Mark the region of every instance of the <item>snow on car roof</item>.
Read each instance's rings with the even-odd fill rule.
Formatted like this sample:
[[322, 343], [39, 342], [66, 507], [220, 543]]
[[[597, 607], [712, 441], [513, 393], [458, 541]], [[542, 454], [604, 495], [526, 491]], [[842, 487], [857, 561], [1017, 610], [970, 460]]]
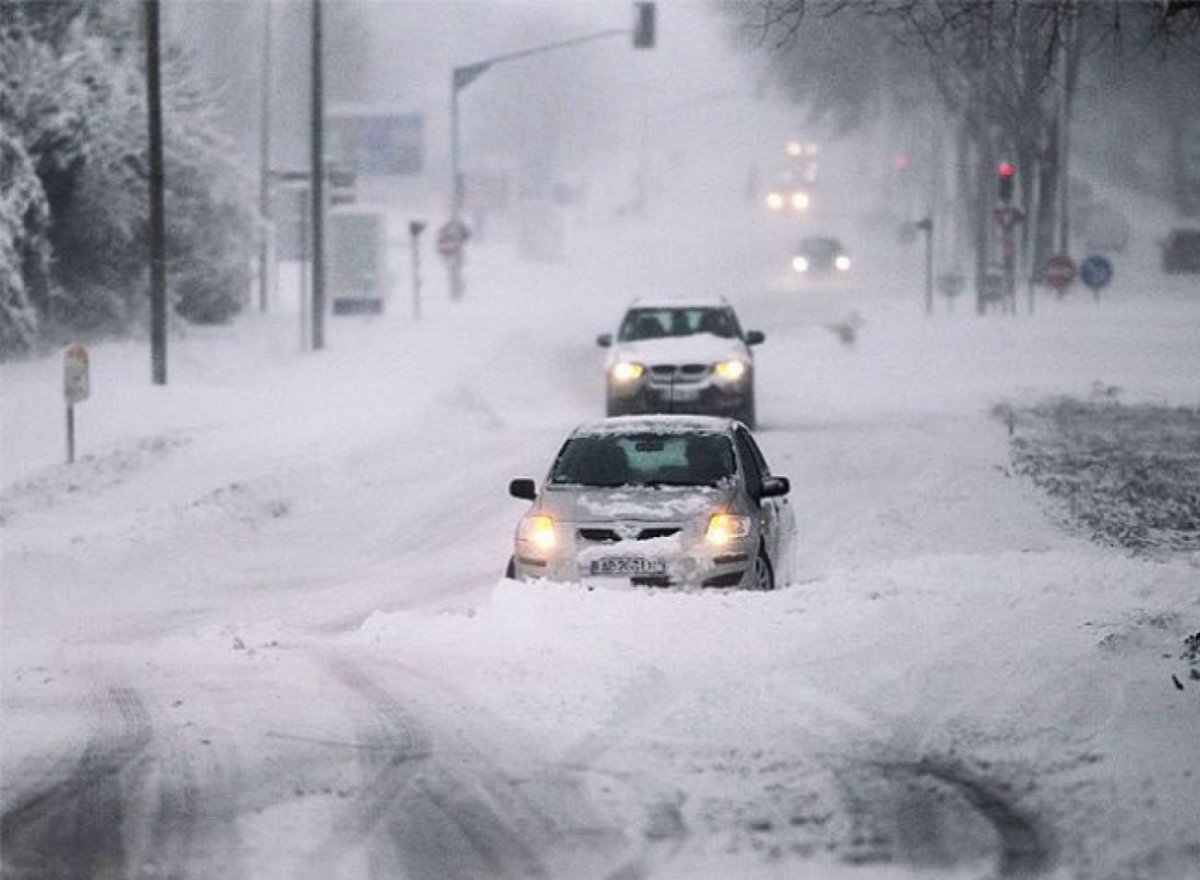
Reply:
[[571, 437], [642, 433], [666, 434], [675, 433], [689, 433], [698, 431], [713, 432], [727, 432], [731, 427], [734, 421], [724, 417], [675, 414], [657, 414], [651, 415], [616, 416], [583, 423], [572, 432]]
[[699, 307], [710, 308], [716, 307], [723, 308], [731, 305], [724, 297], [716, 296], [703, 297], [671, 298], [667, 297], [639, 298], [632, 301], [628, 309], [641, 308], [695, 308]]

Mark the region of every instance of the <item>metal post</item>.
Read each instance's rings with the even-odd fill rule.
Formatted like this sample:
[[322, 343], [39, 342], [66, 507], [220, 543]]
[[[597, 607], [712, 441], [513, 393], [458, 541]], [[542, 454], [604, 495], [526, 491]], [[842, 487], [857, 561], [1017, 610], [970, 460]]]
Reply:
[[159, 0], [145, 0], [145, 10], [149, 155], [149, 224], [152, 382], [163, 386], [167, 383], [166, 321], [165, 220], [161, 98], [159, 54]]
[[1072, 82], [1073, 74], [1072, 67], [1077, 16], [1072, 0], [1065, 0], [1066, 23], [1062, 25], [1064, 32], [1061, 51], [1062, 67], [1062, 83], [1060, 93], [1059, 114], [1058, 169], [1059, 243], [1059, 253], [1070, 254], [1070, 196], [1069, 179], [1070, 121], [1072, 110]]
[[312, 348], [317, 351], [324, 347], [325, 287], [323, 222], [324, 210], [323, 105], [321, 30], [321, 0], [312, 0], [311, 117], [311, 181], [312, 265]]
[[299, 192], [299, 226], [300, 232], [299, 291], [300, 337], [300, 347], [302, 351], [308, 351], [311, 345], [310, 335], [312, 327], [310, 302], [309, 241], [309, 193], [302, 189]]
[[260, 126], [260, 216], [263, 223], [259, 262], [259, 308], [262, 313], [268, 311], [269, 256], [270, 186], [269, 168], [270, 158], [270, 123], [271, 97], [270, 93], [271, 77], [272, 9], [271, 0], [264, 0], [264, 24], [263, 53], [261, 77]]
[[926, 229], [926, 261], [925, 284], [926, 313], [931, 316], [934, 311], [933, 278], [933, 265], [934, 261], [932, 221]]
[[419, 237], [426, 225], [421, 221], [411, 221], [409, 226], [411, 241], [413, 288], [413, 320], [421, 320], [421, 284], [419, 253]]
[[[460, 162], [459, 97], [461, 74], [456, 69], [452, 77], [451, 128], [451, 221], [456, 227], [461, 223], [464, 190]], [[461, 299], [463, 294], [462, 259], [447, 259], [450, 299], [455, 300]]]
[[72, 464], [75, 460], [75, 431], [74, 406], [69, 403], [66, 409], [67, 443], [67, 463]]
[[932, 216], [927, 216], [915, 224], [917, 228], [925, 233], [926, 239], [925, 294], [925, 311], [927, 315], [932, 315], [934, 311], [933, 286], [933, 232], [934, 222]]

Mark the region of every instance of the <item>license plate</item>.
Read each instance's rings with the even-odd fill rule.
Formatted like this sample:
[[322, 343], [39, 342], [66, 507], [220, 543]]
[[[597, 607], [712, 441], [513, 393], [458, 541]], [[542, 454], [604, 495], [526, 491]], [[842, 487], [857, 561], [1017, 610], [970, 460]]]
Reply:
[[629, 575], [662, 574], [666, 571], [665, 560], [636, 557], [609, 557], [592, 560], [590, 564], [590, 574], [595, 575]]
[[679, 402], [693, 402], [699, 399], [700, 390], [695, 388], [675, 388], [672, 392], [672, 400]]

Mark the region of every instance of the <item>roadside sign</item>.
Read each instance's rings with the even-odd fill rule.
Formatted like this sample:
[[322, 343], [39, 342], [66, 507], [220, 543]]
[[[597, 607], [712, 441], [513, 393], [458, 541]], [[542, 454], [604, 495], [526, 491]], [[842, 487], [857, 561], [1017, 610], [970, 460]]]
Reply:
[[1113, 276], [1114, 272], [1111, 262], [1106, 258], [1100, 255], [1093, 255], [1086, 258], [1080, 266], [1079, 274], [1083, 283], [1093, 291], [1097, 291], [1109, 284]]
[[469, 232], [465, 224], [459, 220], [451, 220], [441, 227], [438, 234], [436, 247], [440, 255], [448, 259], [452, 259], [458, 257], [463, 246], [469, 236]]
[[74, 405], [88, 398], [90, 392], [88, 352], [84, 346], [76, 343], [67, 347], [64, 352], [64, 395], [66, 403], [66, 431], [67, 463], [72, 464], [75, 459], [75, 432]]
[[1056, 254], [1047, 259], [1043, 269], [1043, 279], [1046, 284], [1061, 292], [1067, 288], [1075, 278], [1076, 270], [1074, 261], [1067, 254]]
[[90, 393], [88, 352], [85, 347], [79, 344], [72, 344], [64, 351], [64, 396], [68, 405], [73, 405], [87, 399]]

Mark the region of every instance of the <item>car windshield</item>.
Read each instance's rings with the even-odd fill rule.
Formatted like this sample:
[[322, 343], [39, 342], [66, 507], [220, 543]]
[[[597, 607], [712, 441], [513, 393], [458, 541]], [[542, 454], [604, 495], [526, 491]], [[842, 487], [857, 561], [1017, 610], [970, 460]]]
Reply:
[[823, 238], [819, 239], [806, 239], [801, 241], [798, 250], [801, 253], [809, 254], [814, 256], [831, 257], [839, 253], [841, 249], [840, 245], [836, 240]]
[[637, 341], [656, 338], [689, 336], [700, 333], [707, 333], [723, 338], [732, 338], [740, 336], [740, 329], [732, 312], [728, 308], [710, 307], [666, 307], [662, 308], [637, 308], [629, 311], [622, 322], [618, 335], [619, 341]]
[[549, 481], [553, 485], [576, 485], [600, 487], [636, 486], [692, 486], [715, 485], [732, 477], [735, 469], [733, 449], [728, 436], [716, 433], [695, 432], [662, 434], [648, 433], [577, 436], [568, 440], [556, 459]]

